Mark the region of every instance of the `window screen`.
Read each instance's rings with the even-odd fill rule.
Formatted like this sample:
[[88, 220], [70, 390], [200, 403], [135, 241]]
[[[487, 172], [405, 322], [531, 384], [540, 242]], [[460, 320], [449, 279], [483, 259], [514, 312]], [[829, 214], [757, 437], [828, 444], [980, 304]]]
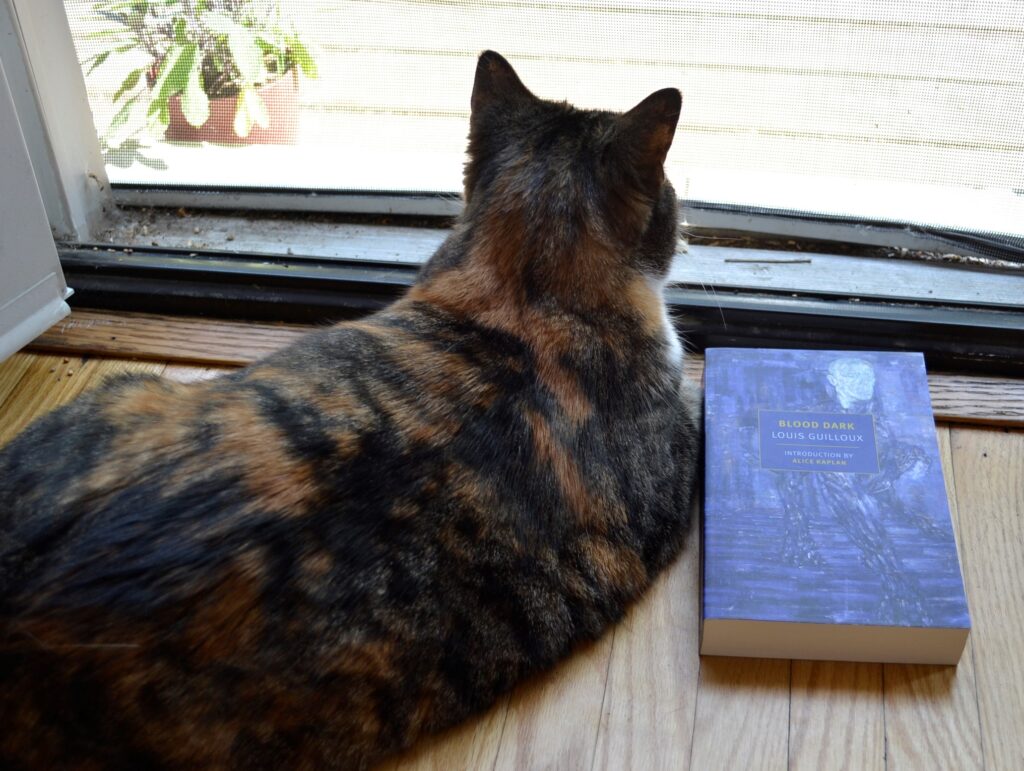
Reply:
[[691, 200], [920, 224], [1024, 238], [1024, 4], [1018, 0], [861, 0], [754, 2], [750, 0], [686, 0], [678, 2], [439, 1], [241, 0], [67, 0], [66, 6], [112, 182], [196, 187], [227, 187], [459, 193], [475, 58], [488, 47], [507, 56], [536, 95], [589, 107], [625, 110], [655, 89], [673, 85], [684, 91], [684, 109], [667, 169], [679, 193]]

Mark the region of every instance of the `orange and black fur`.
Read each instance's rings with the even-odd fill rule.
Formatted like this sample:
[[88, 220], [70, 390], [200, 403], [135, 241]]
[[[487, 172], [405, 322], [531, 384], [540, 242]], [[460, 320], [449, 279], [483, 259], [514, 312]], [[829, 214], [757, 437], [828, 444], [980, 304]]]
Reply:
[[681, 108], [678, 90], [659, 90], [626, 114], [581, 110], [533, 97], [503, 58], [489, 51], [479, 59], [473, 94], [465, 211], [406, 297], [373, 316], [317, 332], [243, 370], [207, 382], [180, 384], [153, 377], [121, 377], [38, 421], [0, 453], [0, 766], [6, 769], [361, 768], [485, 707], [526, 676], [549, 666], [614, 623], [682, 546], [699, 451], [698, 412], [681, 379], [681, 349], [665, 313], [661, 289], [677, 241], [676, 198], [662, 171]]

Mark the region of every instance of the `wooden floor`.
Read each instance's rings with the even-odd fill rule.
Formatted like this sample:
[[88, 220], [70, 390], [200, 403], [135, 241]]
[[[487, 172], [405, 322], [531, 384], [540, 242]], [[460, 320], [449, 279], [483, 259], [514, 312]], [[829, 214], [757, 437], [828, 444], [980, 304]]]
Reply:
[[[418, 747], [385, 767], [389, 769], [788, 769], [1024, 769], [1024, 471], [1024, 430], [941, 423], [937, 429], [973, 621], [970, 641], [958, 668], [698, 657], [698, 554], [695, 534], [681, 558], [618, 627], [549, 673], [516, 690], [487, 714]], [[127, 370], [160, 373], [179, 379], [211, 376], [219, 369], [159, 361], [22, 353], [0, 365], [0, 445], [33, 419], [112, 375]]]

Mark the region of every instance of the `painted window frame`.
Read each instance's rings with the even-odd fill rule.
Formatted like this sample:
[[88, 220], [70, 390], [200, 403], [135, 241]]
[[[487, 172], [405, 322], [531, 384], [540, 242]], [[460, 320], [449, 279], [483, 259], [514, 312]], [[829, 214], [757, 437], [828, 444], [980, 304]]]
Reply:
[[66, 300], [70, 293], [65, 281], [51, 235], [48, 221], [9, 86], [4, 64], [0, 59], [0, 199], [5, 203], [0, 208], [0, 334], [0, 361], [5, 359], [70, 312]]

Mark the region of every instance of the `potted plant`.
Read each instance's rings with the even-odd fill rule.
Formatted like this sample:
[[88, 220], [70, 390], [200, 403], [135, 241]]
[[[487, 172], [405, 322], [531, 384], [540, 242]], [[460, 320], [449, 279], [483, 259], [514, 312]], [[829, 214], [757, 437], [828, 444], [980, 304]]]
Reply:
[[174, 141], [207, 141], [233, 143], [289, 143], [295, 140], [298, 109], [298, 75], [317, 77], [316, 60], [293, 26], [282, 17], [279, 0], [98, 0], [93, 7], [98, 16], [116, 26], [93, 34], [105, 42], [105, 48], [86, 59], [90, 73], [111, 58], [131, 62], [112, 98], [117, 109], [102, 139], [112, 150], [148, 131]]

